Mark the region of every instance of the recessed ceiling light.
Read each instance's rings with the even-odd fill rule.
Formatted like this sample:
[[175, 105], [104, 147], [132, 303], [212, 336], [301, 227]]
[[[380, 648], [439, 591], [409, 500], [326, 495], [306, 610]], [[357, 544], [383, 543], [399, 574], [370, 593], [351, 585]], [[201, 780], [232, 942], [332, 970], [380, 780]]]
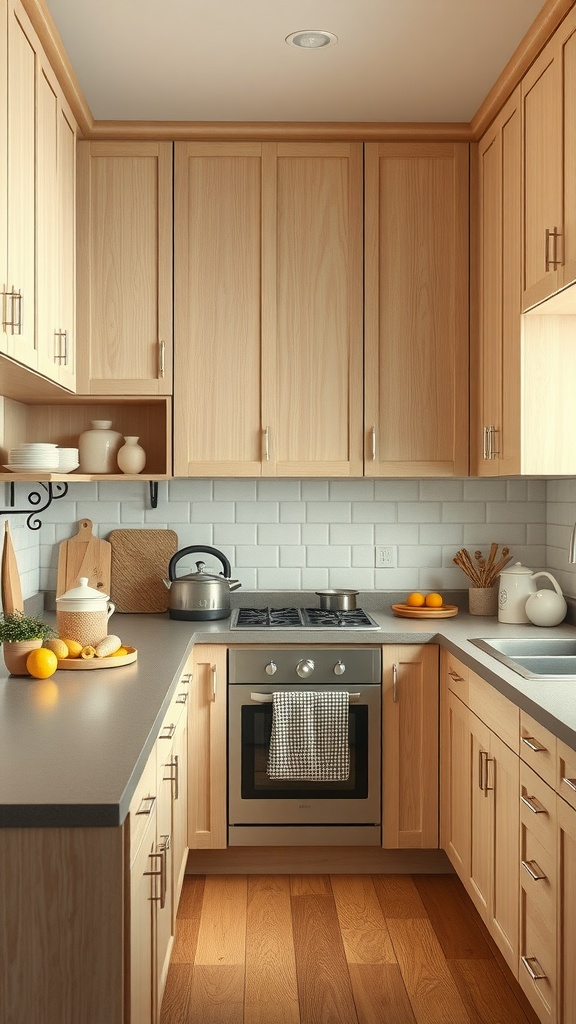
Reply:
[[329, 46], [334, 44], [338, 41], [338, 37], [332, 33], [322, 30], [301, 30], [288, 35], [285, 39], [286, 44], [293, 46], [312, 49]]

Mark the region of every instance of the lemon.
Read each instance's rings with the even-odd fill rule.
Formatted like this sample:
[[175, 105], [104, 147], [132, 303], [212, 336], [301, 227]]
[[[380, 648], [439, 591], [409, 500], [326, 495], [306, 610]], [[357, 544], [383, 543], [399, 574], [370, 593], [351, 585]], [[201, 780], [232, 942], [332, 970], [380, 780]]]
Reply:
[[30, 675], [38, 679], [45, 679], [51, 676], [56, 670], [58, 666], [58, 660], [54, 652], [44, 647], [31, 651], [26, 660], [26, 668]]
[[418, 592], [412, 592], [407, 598], [405, 603], [411, 607], [420, 607], [424, 605], [425, 601], [424, 595]]
[[56, 656], [58, 660], [67, 659], [69, 656], [69, 650], [67, 644], [62, 640], [58, 638], [45, 640], [44, 647], [52, 651]]
[[127, 655], [129, 653], [126, 647], [121, 646], [115, 651], [111, 654], [105, 656], [112, 659], [113, 658]]
[[82, 645], [76, 640], [68, 638], [61, 638], [63, 643], [65, 644], [68, 650], [68, 657], [72, 658], [76, 658], [80, 656], [82, 649]]
[[433, 608], [438, 608], [442, 607], [443, 603], [443, 596], [437, 593], [433, 592], [426, 595], [425, 602], [426, 607]]

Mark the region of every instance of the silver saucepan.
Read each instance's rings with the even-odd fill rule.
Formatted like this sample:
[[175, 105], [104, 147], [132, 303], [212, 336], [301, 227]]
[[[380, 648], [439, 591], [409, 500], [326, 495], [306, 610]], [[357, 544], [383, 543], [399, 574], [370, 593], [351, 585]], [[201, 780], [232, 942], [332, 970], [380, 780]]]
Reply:
[[320, 608], [324, 610], [339, 611], [351, 611], [357, 608], [356, 599], [359, 591], [350, 589], [329, 589], [315, 592], [320, 599]]
[[[207, 546], [189, 546], [177, 552], [170, 561], [168, 569], [169, 580], [163, 580], [170, 592], [169, 605], [169, 616], [174, 619], [195, 620], [210, 620], [224, 618], [231, 614], [230, 592], [237, 589], [241, 586], [240, 582], [230, 578], [231, 570], [230, 563], [224, 554], [217, 549]], [[223, 572], [217, 575], [204, 572], [205, 562], [196, 561], [197, 572], [177, 578], [175, 572], [177, 563], [186, 555], [195, 552], [213, 555], [222, 563]]]

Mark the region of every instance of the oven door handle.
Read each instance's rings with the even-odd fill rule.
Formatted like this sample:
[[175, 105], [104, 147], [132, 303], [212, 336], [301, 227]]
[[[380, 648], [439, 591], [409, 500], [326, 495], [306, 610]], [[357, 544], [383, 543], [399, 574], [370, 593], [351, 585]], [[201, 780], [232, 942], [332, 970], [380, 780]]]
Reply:
[[[273, 699], [273, 693], [251, 693], [249, 698], [253, 701], [259, 703], [272, 703]], [[349, 703], [358, 703], [361, 697], [361, 693], [349, 693]]]

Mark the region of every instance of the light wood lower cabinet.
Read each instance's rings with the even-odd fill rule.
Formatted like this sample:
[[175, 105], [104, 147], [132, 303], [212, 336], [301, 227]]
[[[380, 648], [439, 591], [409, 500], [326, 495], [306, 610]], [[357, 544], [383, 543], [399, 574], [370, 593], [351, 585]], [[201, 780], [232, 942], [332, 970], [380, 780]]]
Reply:
[[576, 1020], [576, 873], [576, 810], [559, 797], [557, 801], [558, 853], [558, 920], [557, 924], [559, 981], [558, 988], [558, 1024], [570, 1024]]
[[383, 775], [382, 844], [384, 848], [438, 848], [438, 647], [434, 645], [384, 645], [383, 650], [383, 696], [382, 703], [383, 725]]
[[222, 849], [227, 847], [227, 648], [221, 645], [195, 645], [192, 656], [194, 684], [191, 691], [189, 729], [188, 818], [188, 845], [190, 849]]
[[[506, 702], [511, 712], [506, 716], [501, 695], [443, 651], [441, 665], [441, 843], [514, 975], [518, 975], [519, 770], [518, 745], [518, 709]], [[500, 724], [504, 738], [512, 741], [515, 731], [516, 751], [508, 746], [494, 730]], [[473, 712], [481, 712], [486, 721]], [[454, 685], [460, 696], [451, 691]]]

